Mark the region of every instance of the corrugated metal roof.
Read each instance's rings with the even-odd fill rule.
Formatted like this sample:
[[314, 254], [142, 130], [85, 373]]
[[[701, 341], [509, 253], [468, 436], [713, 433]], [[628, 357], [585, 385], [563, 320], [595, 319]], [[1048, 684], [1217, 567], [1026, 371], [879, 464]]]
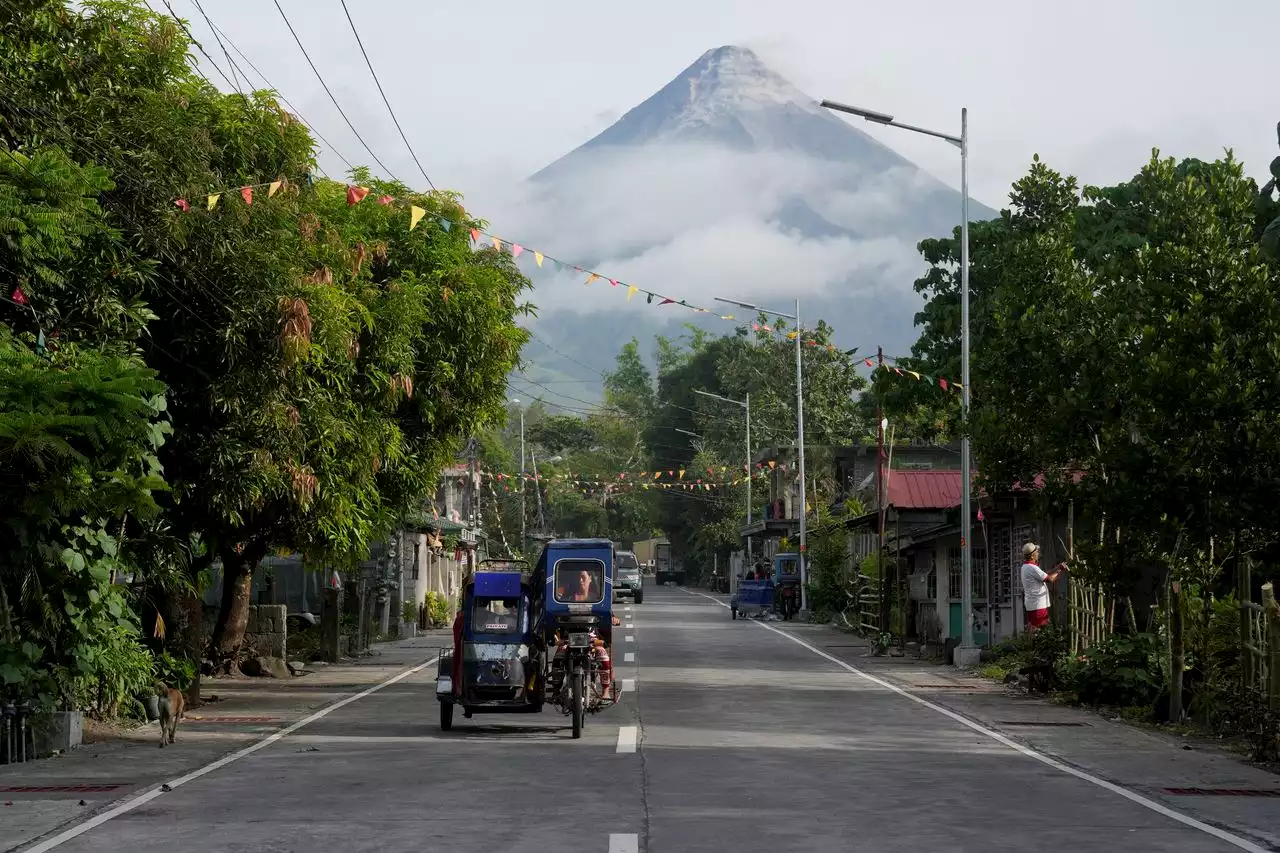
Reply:
[[892, 470], [887, 477], [887, 495], [889, 504], [899, 509], [944, 509], [957, 506], [961, 503], [962, 476], [960, 470], [928, 470], [924, 471]]

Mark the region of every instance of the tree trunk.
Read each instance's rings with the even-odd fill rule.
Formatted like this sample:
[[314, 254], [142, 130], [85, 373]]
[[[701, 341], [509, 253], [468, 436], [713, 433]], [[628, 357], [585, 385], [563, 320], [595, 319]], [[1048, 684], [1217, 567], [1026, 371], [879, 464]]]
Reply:
[[1180, 582], [1175, 579], [1170, 585], [1170, 636], [1171, 658], [1169, 694], [1169, 722], [1176, 724], [1181, 723], [1184, 717], [1183, 696], [1185, 661], [1185, 652], [1183, 622], [1183, 600]]
[[233, 673], [238, 667], [237, 657], [243, 643], [248, 621], [253, 572], [266, 550], [259, 545], [246, 545], [241, 553], [229, 551], [223, 555], [223, 585], [221, 605], [210, 643], [210, 653], [215, 665]]

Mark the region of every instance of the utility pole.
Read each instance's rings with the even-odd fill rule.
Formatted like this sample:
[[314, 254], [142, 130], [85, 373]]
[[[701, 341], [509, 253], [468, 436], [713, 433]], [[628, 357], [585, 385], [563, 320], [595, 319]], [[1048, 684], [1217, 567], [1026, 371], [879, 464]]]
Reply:
[[[878, 396], [877, 421], [877, 459], [876, 480], [878, 525], [877, 576], [879, 588], [879, 617], [880, 629], [883, 633], [889, 629], [889, 610], [884, 561], [886, 513], [887, 496], [885, 487], [886, 476], [884, 468], [886, 455], [885, 448], [886, 421], [883, 408], [883, 392]], [[877, 369], [882, 369], [884, 362], [882, 347], [877, 347]]]

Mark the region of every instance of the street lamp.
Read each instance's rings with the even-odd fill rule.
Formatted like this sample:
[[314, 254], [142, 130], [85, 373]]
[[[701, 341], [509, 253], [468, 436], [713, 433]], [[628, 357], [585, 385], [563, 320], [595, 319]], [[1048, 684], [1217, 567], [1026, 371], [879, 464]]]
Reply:
[[681, 433], [694, 439], [691, 443], [697, 452], [701, 453], [703, 451], [704, 441], [703, 436], [688, 430], [672, 427], [675, 432]]
[[942, 139], [956, 146], [960, 151], [962, 208], [961, 237], [961, 327], [962, 417], [961, 462], [964, 481], [961, 492], [962, 620], [961, 646], [957, 649], [956, 663], [963, 666], [976, 664], [980, 656], [973, 639], [972, 601], [972, 565], [970, 501], [971, 481], [971, 453], [968, 425], [970, 404], [969, 233], [967, 170], [968, 143], [967, 108], [962, 108], [960, 136], [956, 136], [896, 121], [891, 115], [823, 99], [820, 105], [831, 110], [858, 116], [875, 123], [899, 128]]
[[[752, 476], [751, 465], [752, 461], [751, 446], [751, 438], [750, 393], [745, 394], [745, 401], [741, 401], [694, 388], [694, 393], [724, 402], [740, 406], [745, 409], [746, 428], [746, 465], [745, 470], [747, 477], [746, 501], [747, 505], [747, 522], [748, 528], [752, 523], [753, 517], [752, 494]], [[751, 539], [748, 535], [746, 551], [746, 564], [750, 567], [752, 559]]]
[[805, 475], [805, 450], [802, 363], [802, 337], [800, 333], [800, 303], [798, 297], [795, 301], [795, 313], [791, 314], [763, 309], [754, 304], [716, 296], [716, 300], [754, 311], [758, 311], [794, 320], [796, 329], [796, 385], [798, 454], [800, 485], [799, 537], [801, 588], [801, 612], [807, 612], [807, 550], [806, 525], [807, 505]]
[[[521, 494], [521, 554], [524, 555], [526, 544], [526, 519], [525, 472], [526, 468], [525, 455], [525, 422], [523, 405], [520, 409], [520, 435], [521, 461], [520, 472]], [[520, 405], [521, 401], [517, 398], [511, 398], [509, 402]]]

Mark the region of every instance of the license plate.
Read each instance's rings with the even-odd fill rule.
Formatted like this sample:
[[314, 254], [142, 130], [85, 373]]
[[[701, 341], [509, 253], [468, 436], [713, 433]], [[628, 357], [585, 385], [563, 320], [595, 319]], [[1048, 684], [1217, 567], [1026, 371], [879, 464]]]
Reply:
[[572, 648], [588, 648], [590, 644], [590, 633], [571, 633], [569, 636], [569, 646]]

